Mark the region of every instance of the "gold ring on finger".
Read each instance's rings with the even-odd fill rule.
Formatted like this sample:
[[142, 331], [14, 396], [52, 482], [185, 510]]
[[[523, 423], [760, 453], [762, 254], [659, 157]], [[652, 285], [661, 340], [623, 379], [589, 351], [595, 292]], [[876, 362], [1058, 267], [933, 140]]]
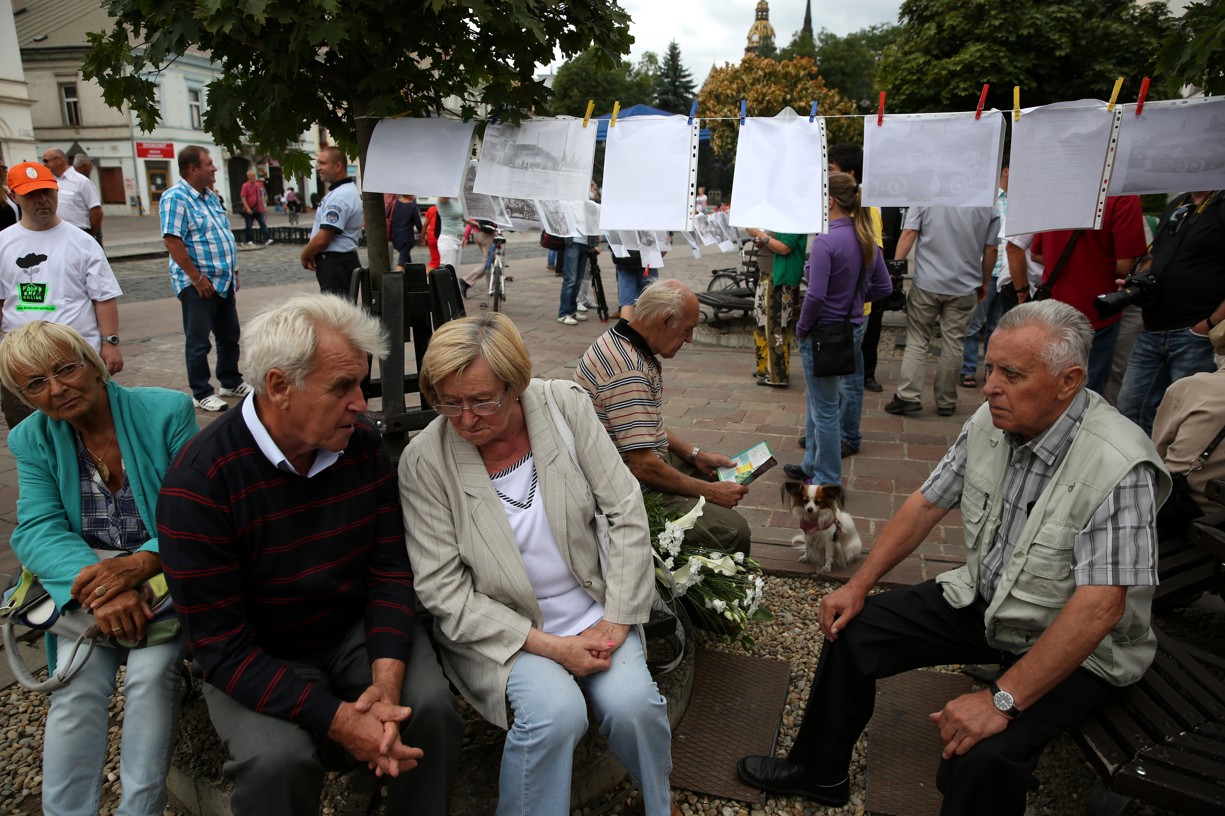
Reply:
[[95, 589], [94, 595], [97, 597], [103, 597], [107, 592], [107, 588], [104, 586], [100, 586]]

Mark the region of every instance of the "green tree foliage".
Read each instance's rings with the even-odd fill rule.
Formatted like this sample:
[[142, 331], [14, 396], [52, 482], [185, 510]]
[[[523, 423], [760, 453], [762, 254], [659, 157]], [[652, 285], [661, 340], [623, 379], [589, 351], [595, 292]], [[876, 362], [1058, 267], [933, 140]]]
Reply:
[[881, 24], [857, 31], [843, 37], [823, 29], [817, 36], [816, 51], [816, 60], [819, 70], [827, 85], [837, 89], [845, 96], [858, 104], [861, 110], [865, 107], [864, 102], [871, 106], [878, 64], [884, 49], [898, 39], [900, 28], [891, 24]]
[[817, 46], [813, 36], [802, 30], [795, 33], [790, 43], [779, 53], [778, 58], [783, 59], [794, 59], [800, 57], [806, 57], [818, 63]]
[[1169, 94], [1176, 95], [1184, 85], [1196, 86], [1210, 95], [1225, 94], [1225, 0], [1206, 0], [1189, 4], [1183, 16], [1175, 21], [1173, 30], [1162, 44], [1157, 60], [1158, 74]]
[[640, 103], [651, 104], [654, 99], [655, 76], [652, 69], [659, 64], [654, 53], [647, 52], [637, 66], [625, 60], [604, 68], [602, 53], [596, 48], [591, 48], [560, 66], [553, 83], [553, 96], [546, 110], [555, 115], [584, 116], [589, 99], [595, 102], [595, 115], [610, 112], [614, 103], [619, 101], [622, 107]]
[[[807, 114], [813, 100], [818, 101], [821, 114], [831, 116], [854, 114], [853, 106], [835, 90], [828, 88], [820, 77], [813, 61], [806, 58], [779, 61], [747, 54], [739, 65], [726, 64], [712, 69], [699, 94], [699, 115], [704, 118], [703, 125], [711, 129], [711, 147], [716, 154], [726, 157], [733, 156], [736, 147], [740, 99], [745, 99], [749, 116], [774, 116], [785, 107], [790, 107], [798, 113]], [[862, 132], [860, 119], [844, 119], [827, 120], [829, 142], [860, 141]]]
[[[493, 109], [512, 122], [547, 99], [550, 91], [534, 77], [537, 65], [551, 63], [557, 52], [569, 57], [596, 46], [598, 67], [611, 67], [630, 48], [629, 16], [612, 0], [563, 3], [534, 0], [240, 0], [105, 0], [104, 7], [114, 22], [112, 30], [92, 34], [83, 69], [86, 78], [98, 80], [109, 106], [129, 105], [147, 130], [161, 118], [154, 98], [156, 75], [166, 64], [190, 51], [204, 51], [220, 68], [220, 76], [208, 84], [205, 129], [222, 145], [234, 151], [249, 141], [265, 152], [285, 156], [287, 174], [302, 172], [309, 159], [290, 150], [303, 131], [318, 123], [363, 161], [376, 119], [400, 113], [417, 116], [450, 112], [468, 118]], [[385, 269], [388, 264], [381, 197], [367, 194], [365, 205], [372, 268]]]
[[674, 40], [669, 43], [656, 77], [655, 96], [655, 106], [671, 113], [687, 113], [696, 95], [696, 85], [691, 73], [683, 64], [678, 43]]
[[877, 87], [888, 92], [887, 109], [897, 112], [924, 112], [974, 109], [983, 84], [990, 83], [988, 106], [1011, 110], [1013, 86], [1020, 85], [1023, 107], [1084, 98], [1108, 98], [1117, 77], [1125, 77], [1123, 95], [1133, 98], [1143, 76], [1149, 74], [1159, 44], [1171, 30], [1171, 18], [1164, 3], [1140, 4], [1131, 0], [1014, 0], [1005, 4], [994, 0], [905, 0], [901, 7], [897, 44], [886, 47], [877, 72]]

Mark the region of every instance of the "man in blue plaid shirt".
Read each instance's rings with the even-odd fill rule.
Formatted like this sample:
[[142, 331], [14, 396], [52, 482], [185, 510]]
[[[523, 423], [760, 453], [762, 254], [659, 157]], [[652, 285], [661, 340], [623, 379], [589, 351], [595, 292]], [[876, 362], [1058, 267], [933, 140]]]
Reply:
[[[238, 289], [237, 247], [228, 218], [217, 195], [210, 189], [215, 180], [217, 169], [208, 151], [198, 146], [187, 146], [178, 153], [180, 181], [164, 193], [159, 201], [161, 228], [170, 257], [169, 273], [182, 309], [187, 373], [195, 407], [214, 412], [226, 410], [229, 406], [221, 397], [245, 397], [251, 390], [238, 370], [240, 330], [235, 297]], [[216, 372], [221, 388], [215, 394], [211, 383], [209, 363], [210, 333], [215, 339], [217, 349]]]

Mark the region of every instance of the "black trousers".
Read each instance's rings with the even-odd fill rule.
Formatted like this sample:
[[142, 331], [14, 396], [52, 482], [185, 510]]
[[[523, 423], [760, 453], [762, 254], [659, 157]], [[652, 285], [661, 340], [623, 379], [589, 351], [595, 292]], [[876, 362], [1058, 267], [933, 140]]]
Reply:
[[861, 343], [864, 365], [864, 379], [875, 379], [878, 356], [878, 349], [880, 341], [884, 311], [878, 302], [873, 302], [871, 311], [867, 318], [865, 332]]
[[[849, 767], [853, 747], [873, 713], [876, 680], [916, 668], [957, 663], [1001, 663], [1009, 666], [1020, 657], [994, 649], [986, 642], [984, 628], [985, 603], [979, 602], [960, 610], [948, 605], [934, 580], [870, 597], [861, 612], [834, 641], [823, 646], [801, 728], [788, 758], [812, 768], [840, 769]], [[963, 756], [942, 760], [935, 783], [944, 795], [942, 816], [987, 814], [1022, 815], [1032, 774], [1046, 745], [1059, 734], [1117, 699], [1120, 690], [1080, 667], [1075, 672], [1012, 721], [1005, 730], [977, 744]]]
[[316, 255], [316, 275], [320, 288], [321, 293], [334, 293], [348, 299], [353, 271], [361, 266], [359, 257], [356, 251], [346, 252], [324, 252]]

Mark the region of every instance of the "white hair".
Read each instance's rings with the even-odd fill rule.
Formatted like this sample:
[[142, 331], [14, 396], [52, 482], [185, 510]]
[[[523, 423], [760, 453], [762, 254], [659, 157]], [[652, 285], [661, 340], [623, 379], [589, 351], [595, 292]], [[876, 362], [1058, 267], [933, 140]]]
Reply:
[[378, 320], [351, 302], [331, 294], [303, 294], [265, 309], [246, 327], [243, 338], [244, 366], [248, 382], [256, 394], [264, 394], [266, 375], [273, 369], [279, 369], [299, 389], [304, 387], [306, 378], [313, 370], [315, 353], [320, 334], [328, 331], [338, 333], [356, 350], [376, 358], [385, 358], [389, 351], [387, 336]]
[[72, 162], [73, 168], [79, 171], [87, 164], [92, 165], [92, 160], [88, 154], [82, 152], [75, 155]]
[[1051, 341], [1043, 348], [1042, 355], [1050, 373], [1056, 374], [1072, 366], [1079, 366], [1087, 372], [1090, 350], [1094, 335], [1090, 322], [1081, 312], [1068, 304], [1054, 300], [1029, 301], [1012, 309], [1003, 316], [996, 327], [996, 332], [1011, 331], [1030, 325], [1044, 328]]
[[633, 322], [642, 325], [653, 324], [661, 324], [669, 318], [679, 319], [685, 311], [686, 296], [691, 294], [687, 287], [674, 278], [649, 284], [639, 297], [634, 306], [634, 315]]

